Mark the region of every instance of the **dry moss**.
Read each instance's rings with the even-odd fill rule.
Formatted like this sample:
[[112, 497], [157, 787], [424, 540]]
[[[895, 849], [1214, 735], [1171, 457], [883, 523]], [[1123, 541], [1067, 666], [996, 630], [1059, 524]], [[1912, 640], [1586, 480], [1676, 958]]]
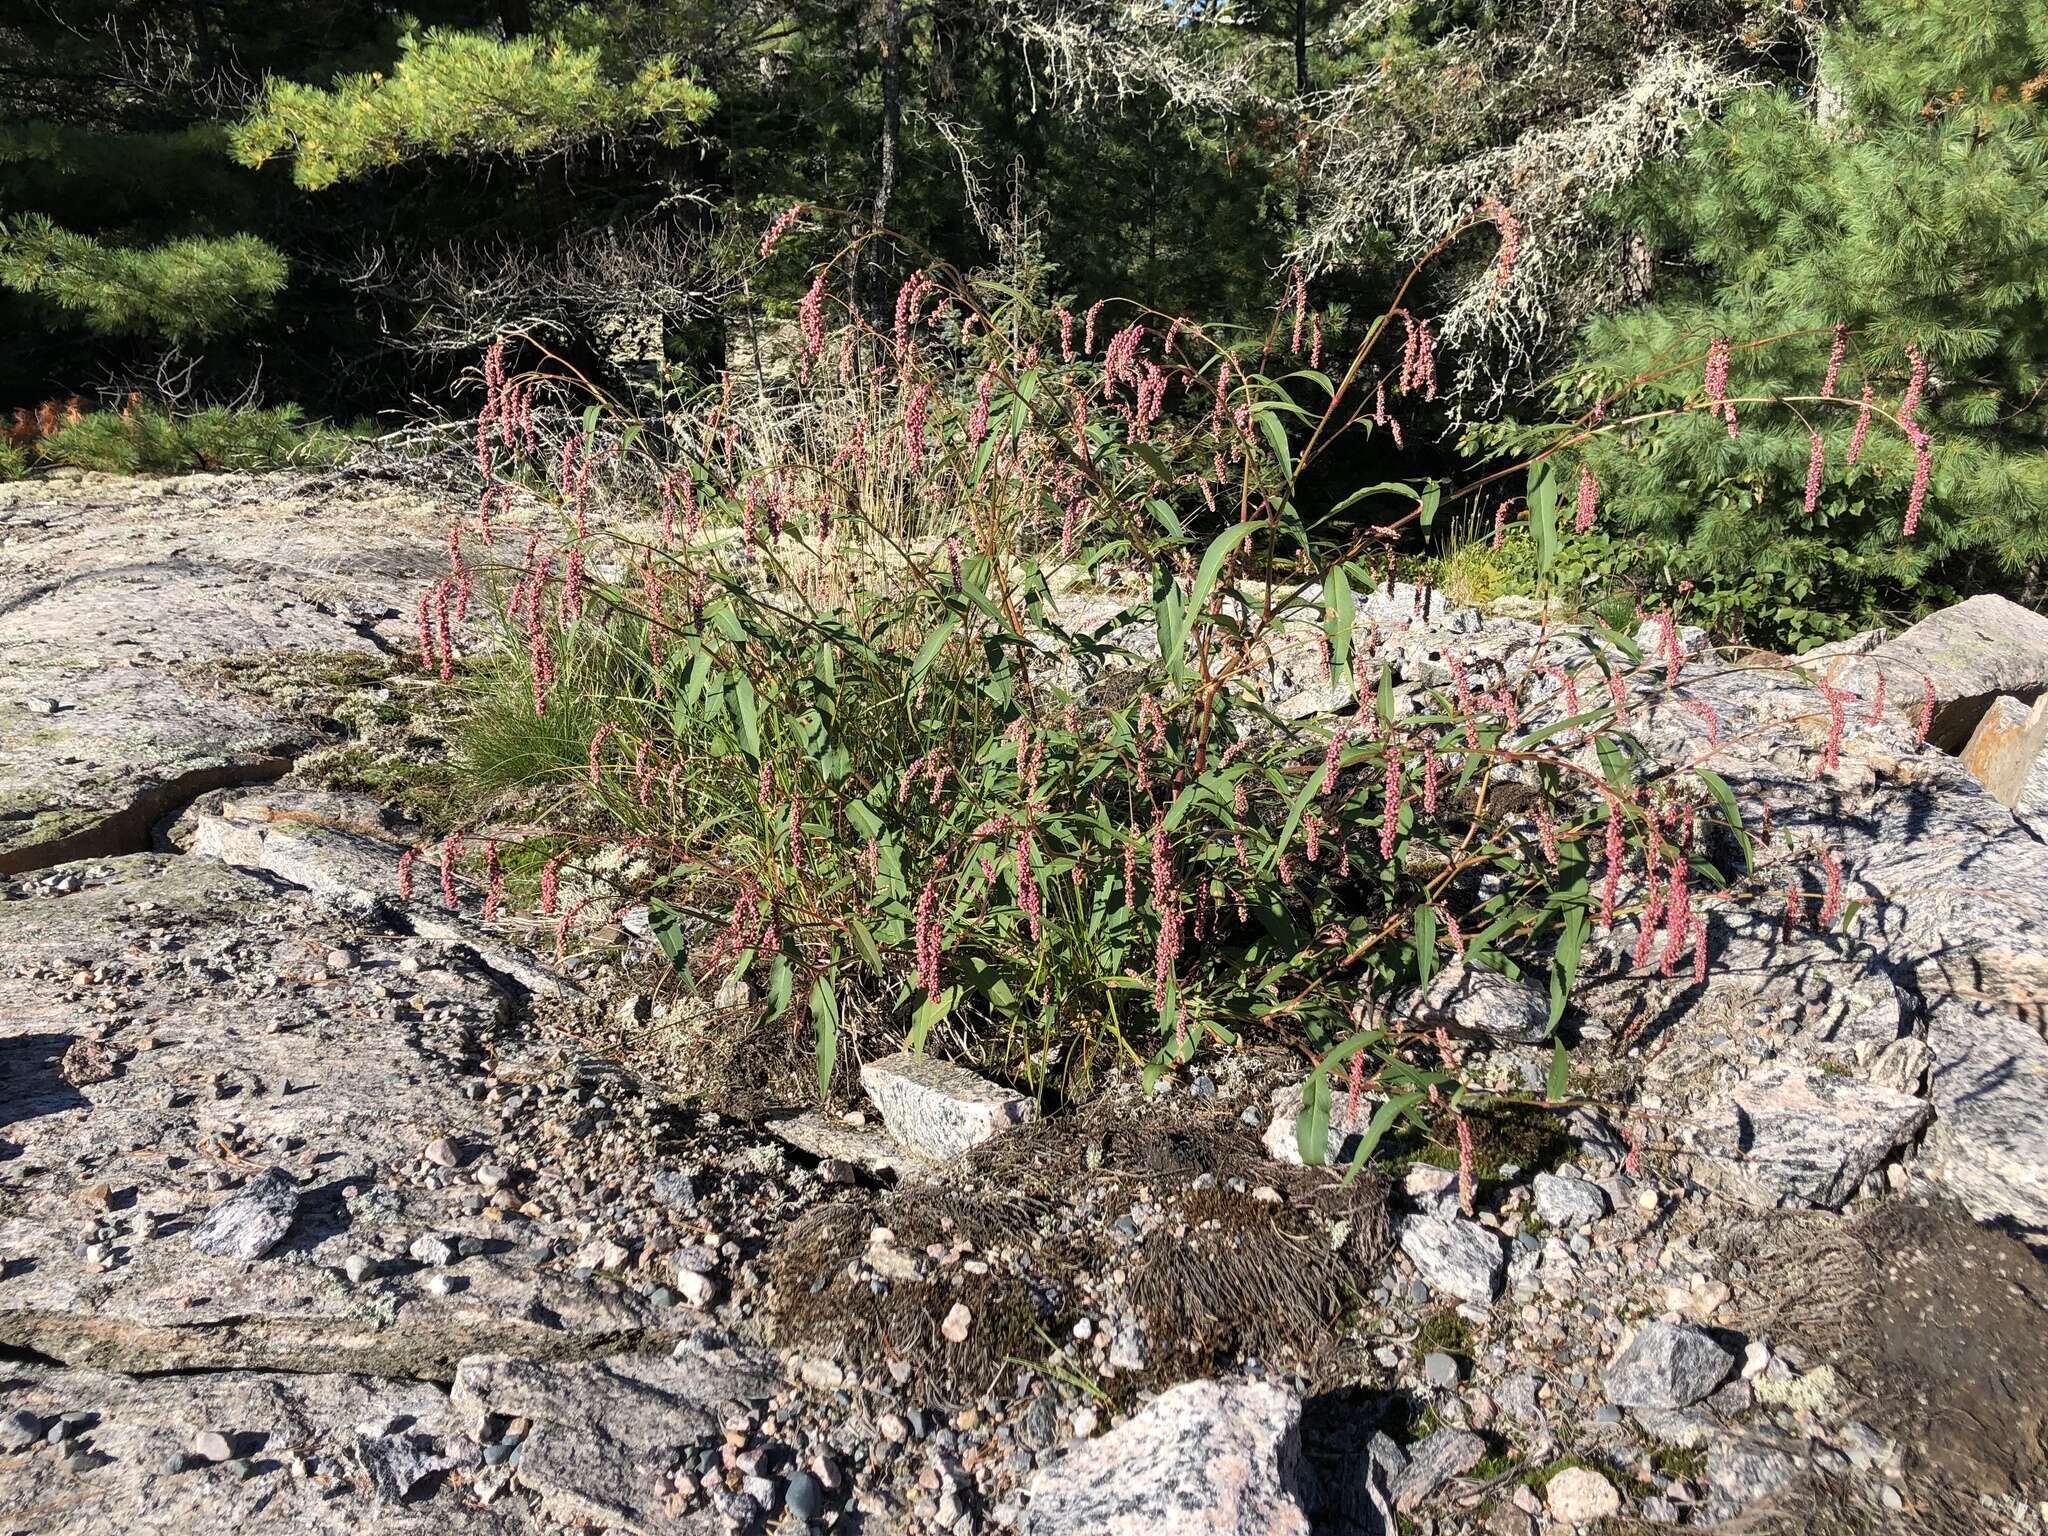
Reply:
[[[770, 1250], [770, 1312], [780, 1341], [870, 1371], [902, 1359], [932, 1407], [973, 1401], [1013, 1362], [1045, 1366], [1078, 1317], [1111, 1308], [1136, 1314], [1148, 1341], [1146, 1364], [1104, 1384], [1117, 1402], [1211, 1373], [1249, 1356], [1329, 1382], [1355, 1369], [1341, 1323], [1392, 1246], [1384, 1183], [1369, 1173], [1346, 1186], [1328, 1172], [1271, 1164], [1254, 1134], [1228, 1112], [1103, 1099], [1009, 1135], [972, 1155], [949, 1183], [857, 1194], [806, 1215]], [[860, 1264], [876, 1226], [890, 1229], [896, 1250], [915, 1255], [933, 1247], [962, 1254], [960, 1263], [925, 1263], [921, 1277], [874, 1284]], [[975, 1320], [965, 1342], [945, 1341], [938, 1324], [955, 1303], [967, 1305]]]

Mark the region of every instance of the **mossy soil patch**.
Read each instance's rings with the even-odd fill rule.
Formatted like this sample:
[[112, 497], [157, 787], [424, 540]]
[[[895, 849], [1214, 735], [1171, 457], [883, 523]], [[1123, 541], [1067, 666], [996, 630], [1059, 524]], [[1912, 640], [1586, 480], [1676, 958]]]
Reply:
[[224, 659], [196, 668], [197, 679], [226, 692], [255, 696], [314, 727], [326, 740], [294, 764], [295, 779], [309, 786], [370, 795], [435, 833], [474, 821], [474, 801], [450, 761], [450, 741], [473, 705], [462, 681], [443, 682], [405, 661], [366, 651], [340, 650], [330, 652], [289, 652]]

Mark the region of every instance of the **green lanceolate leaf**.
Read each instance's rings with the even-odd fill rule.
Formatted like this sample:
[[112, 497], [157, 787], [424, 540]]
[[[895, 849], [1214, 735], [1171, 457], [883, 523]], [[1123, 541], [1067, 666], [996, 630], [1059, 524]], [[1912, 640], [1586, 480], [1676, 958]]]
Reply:
[[1161, 657], [1166, 663], [1170, 677], [1177, 681], [1183, 680], [1188, 672], [1183, 643], [1187, 611], [1183, 606], [1178, 584], [1169, 582], [1155, 607], [1155, 625]]
[[850, 916], [847, 920], [849, 933], [855, 948], [861, 959], [877, 977], [886, 977], [888, 973], [873, 934], [864, 922], [857, 916]]
[[1227, 529], [1213, 539], [1205, 552], [1186, 603], [1186, 613], [1197, 617], [1204, 609], [1230, 554], [1255, 531], [1258, 525], [1250, 522], [1241, 522]]
[[1331, 510], [1330, 516], [1338, 515], [1367, 498], [1383, 494], [1413, 502], [1419, 499], [1418, 494], [1413, 487], [1403, 482], [1381, 482], [1359, 488], [1338, 502]]
[[1279, 835], [1266, 851], [1261, 865], [1263, 872], [1270, 872], [1277, 867], [1279, 854], [1290, 847], [1306, 810], [1319, 791], [1322, 776], [1319, 770], [1310, 773], [1290, 804], [1289, 813]]
[[846, 803], [843, 809], [849, 823], [862, 839], [874, 839], [880, 836], [883, 824], [880, 818], [859, 798]]
[[928, 998], [920, 1002], [913, 1015], [912, 1027], [906, 1039], [906, 1048], [914, 1054], [921, 1053], [931, 1028], [949, 1015], [959, 995], [958, 987], [947, 987], [935, 998]]
[[1395, 1095], [1379, 1106], [1359, 1140], [1359, 1144], [1353, 1151], [1343, 1182], [1348, 1184], [1365, 1165], [1397, 1117], [1407, 1112], [1426, 1095], [1422, 1090]]
[[1572, 907], [1566, 912], [1561, 936], [1549, 970], [1550, 1002], [1547, 1028], [1554, 1033], [1562, 1018], [1575, 980], [1580, 959], [1590, 928], [1590, 920], [1583, 903]]
[[1332, 1090], [1328, 1073], [1319, 1067], [1305, 1081], [1302, 1088], [1302, 1107], [1297, 1117], [1295, 1128], [1297, 1148], [1306, 1166], [1320, 1166], [1325, 1163], [1332, 1106]]
[[1529, 468], [1526, 495], [1539, 575], [1547, 574], [1555, 561], [1559, 546], [1557, 515], [1559, 487], [1554, 467], [1548, 460], [1539, 460]]
[[1562, 1040], [1554, 1040], [1551, 1061], [1546, 1081], [1545, 1094], [1547, 1102], [1558, 1103], [1564, 1099], [1568, 1085], [1569, 1071], [1569, 1058]]
[[758, 701], [752, 682], [742, 674], [735, 677], [731, 695], [738, 728], [741, 749], [750, 760], [759, 762], [761, 758], [761, 743]]
[[1412, 940], [1413, 962], [1419, 988], [1427, 989], [1436, 974], [1438, 922], [1434, 909], [1427, 905], [1421, 905], [1415, 910]]
[[821, 1100], [829, 1096], [838, 1056], [839, 1011], [835, 987], [829, 972], [816, 977], [811, 990], [810, 1005], [813, 1023], [817, 1076]]
[[1285, 427], [1270, 405], [1262, 405], [1254, 411], [1257, 425], [1272, 451], [1284, 483], [1291, 484], [1293, 479], [1293, 464]]
[[1719, 774], [1704, 768], [1697, 768], [1693, 771], [1713, 796], [1721, 809], [1727, 825], [1742, 854], [1745, 874], [1754, 870], [1753, 847], [1731, 788]]
[[909, 671], [908, 680], [913, 692], [916, 683], [923, 678], [943, 650], [957, 628], [959, 621], [957, 617], [948, 617], [932, 630], [913, 659]]
[[1331, 649], [1333, 673], [1348, 676], [1351, 662], [1351, 649], [1356, 613], [1355, 601], [1349, 578], [1341, 565], [1330, 570], [1324, 584], [1325, 630]]
[[1432, 525], [1441, 501], [1442, 487], [1436, 483], [1431, 483], [1418, 499], [1419, 525], [1423, 530], [1429, 529]]

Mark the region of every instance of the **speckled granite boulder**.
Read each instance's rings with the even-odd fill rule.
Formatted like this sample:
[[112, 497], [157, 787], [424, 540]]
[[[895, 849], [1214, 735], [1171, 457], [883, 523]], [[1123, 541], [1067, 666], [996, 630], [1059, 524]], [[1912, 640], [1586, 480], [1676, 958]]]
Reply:
[[1271, 1384], [1198, 1381], [1172, 1388], [1106, 1435], [1078, 1447], [1036, 1474], [1018, 1530], [1021, 1536], [1308, 1536], [1310, 1525], [1299, 1498], [1301, 1401], [1290, 1391]]
[[1777, 1064], [1758, 1072], [1707, 1107], [1695, 1141], [1713, 1165], [1717, 1183], [1748, 1203], [1767, 1206], [1840, 1208], [1893, 1151], [1926, 1124], [1932, 1112], [1926, 1100], [1838, 1072], [1796, 1064]]
[[1037, 1117], [1036, 1105], [1023, 1095], [998, 1086], [961, 1067], [919, 1055], [900, 1053], [862, 1066], [861, 1077], [864, 1090], [880, 1112], [891, 1134], [909, 1150], [934, 1161], [949, 1159]]
[[406, 617], [419, 587], [442, 564], [439, 510], [399, 486], [292, 474], [153, 477], [49, 476], [0, 487], [0, 875], [148, 847], [151, 824], [209, 788], [276, 778], [321, 736], [265, 699], [231, 695], [207, 683], [204, 669], [223, 660], [272, 653], [372, 655], [407, 644]]
[[1735, 1365], [1735, 1357], [1703, 1331], [1660, 1321], [1641, 1324], [1632, 1339], [1605, 1371], [1604, 1384], [1610, 1401], [1622, 1407], [1678, 1409], [1704, 1399], [1724, 1380]]
[[1457, 960], [1440, 972], [1426, 991], [1411, 997], [1405, 1006], [1412, 1023], [1424, 1028], [1444, 1027], [1453, 1034], [1476, 1039], [1528, 1044], [1544, 1041], [1549, 1033], [1549, 1003], [1547, 993], [1534, 985]]
[[[137, 1377], [18, 1359], [0, 1372], [0, 1403], [42, 1424], [73, 1410], [88, 1414], [82, 1431], [62, 1447], [43, 1444], [5, 1458], [0, 1475], [0, 1529], [50, 1536], [188, 1536], [195, 1531], [295, 1532], [307, 1536], [442, 1536], [525, 1536], [543, 1529], [522, 1498], [486, 1498], [490, 1475], [478, 1467], [478, 1444], [458, 1425], [446, 1392], [430, 1384], [345, 1374], [209, 1371]], [[206, 1432], [217, 1433], [236, 1460], [214, 1464], [190, 1451]]]

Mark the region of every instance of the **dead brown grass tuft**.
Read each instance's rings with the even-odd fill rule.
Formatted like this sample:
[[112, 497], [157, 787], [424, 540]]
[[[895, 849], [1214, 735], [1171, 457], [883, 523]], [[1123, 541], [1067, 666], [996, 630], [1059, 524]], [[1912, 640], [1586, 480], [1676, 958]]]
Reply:
[[[813, 1212], [790, 1230], [769, 1254], [772, 1317], [781, 1341], [869, 1370], [903, 1359], [932, 1406], [972, 1402], [1011, 1362], [1043, 1367], [1084, 1309], [1098, 1305], [1111, 1269], [1122, 1270], [1121, 1298], [1143, 1323], [1149, 1347], [1146, 1366], [1103, 1384], [1117, 1401], [1213, 1372], [1251, 1355], [1323, 1382], [1346, 1371], [1345, 1315], [1392, 1247], [1384, 1183], [1369, 1172], [1345, 1187], [1330, 1171], [1283, 1167], [1267, 1160], [1256, 1136], [1227, 1111], [1096, 1101], [980, 1148], [947, 1183], [856, 1195]], [[876, 1226], [888, 1227], [902, 1253], [963, 1249], [986, 1273], [952, 1262], [878, 1288], [856, 1272]], [[964, 1344], [944, 1340], [938, 1325], [955, 1302], [968, 1306], [976, 1321]], [[1143, 1216], [1142, 1237], [1111, 1230], [1134, 1212]]]

